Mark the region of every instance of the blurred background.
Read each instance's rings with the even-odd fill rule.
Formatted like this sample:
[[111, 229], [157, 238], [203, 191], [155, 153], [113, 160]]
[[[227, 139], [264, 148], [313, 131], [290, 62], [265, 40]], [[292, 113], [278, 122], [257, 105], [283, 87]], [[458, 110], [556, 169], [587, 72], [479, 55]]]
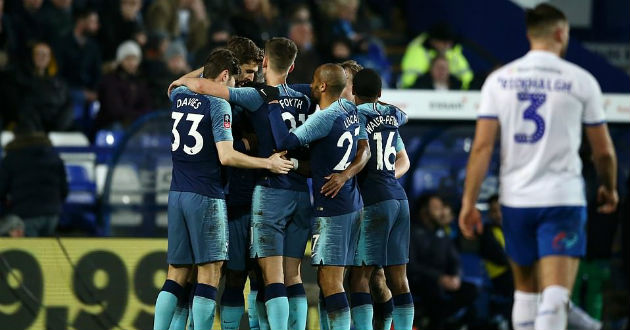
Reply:
[[[57, 237], [43, 242], [0, 238], [0, 324], [15, 325], [11, 329], [124, 328], [150, 329], [153, 302], [163, 279], [167, 200], [171, 174], [169, 101], [165, 91], [172, 80], [202, 65], [209, 51], [226, 45], [231, 36], [246, 36], [262, 47], [269, 37], [284, 36], [294, 40], [300, 50], [288, 83], [309, 83], [318, 64], [352, 59], [381, 73], [384, 85], [383, 100], [403, 107], [412, 120], [401, 129], [412, 168], [401, 180], [412, 206], [412, 227], [430, 227], [442, 246], [455, 254], [457, 263], [444, 265], [429, 256], [447, 251], [412, 245], [422, 255], [410, 265], [410, 278], [416, 299], [418, 327], [440, 321], [444, 327], [460, 328], [503, 329], [508, 326], [511, 289], [500, 230], [501, 216], [494, 203], [498, 189], [499, 155], [496, 151], [478, 203], [491, 234], [472, 243], [460, 237], [456, 223], [468, 155], [474, 133], [474, 109], [480, 87], [490, 72], [528, 52], [523, 9], [545, 1], [537, 0], [303, 0], [0, 0], [0, 154], [14, 156], [0, 163], [0, 236]], [[628, 287], [628, 194], [630, 158], [630, 3], [626, 0], [549, 0], [567, 14], [571, 25], [571, 39], [566, 58], [591, 72], [602, 86], [611, 134], [619, 160], [619, 191], [622, 203], [617, 213], [604, 216], [594, 211], [597, 180], [586, 144], [581, 150], [589, 209], [587, 254], [581, 265], [572, 300], [595, 319], [604, 320], [608, 329], [626, 328], [630, 302]], [[454, 290], [438, 287], [441, 310], [432, 310], [421, 282], [437, 284], [420, 271], [433, 267], [437, 272], [456, 271], [463, 283]], [[118, 292], [130, 297], [113, 312], [109, 298]], [[111, 282], [123, 268], [125, 286]], [[313, 272], [307, 265], [305, 272], [313, 284]], [[88, 241], [74, 237], [95, 237]]]

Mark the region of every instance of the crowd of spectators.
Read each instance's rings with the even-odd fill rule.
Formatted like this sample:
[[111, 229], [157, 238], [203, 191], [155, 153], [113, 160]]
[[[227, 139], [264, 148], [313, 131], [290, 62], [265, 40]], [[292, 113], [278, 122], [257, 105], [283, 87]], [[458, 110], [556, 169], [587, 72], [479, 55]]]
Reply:
[[387, 48], [375, 31], [391, 23], [391, 5], [372, 0], [238, 0], [0, 0], [0, 95], [3, 105], [0, 115], [0, 126], [5, 129], [14, 127], [18, 122], [37, 131], [79, 130], [91, 137], [100, 129], [123, 128], [148, 111], [168, 108], [169, 102], [164, 92], [170, 82], [193, 68], [200, 67], [208, 53], [215, 48], [225, 46], [230, 37], [238, 35], [250, 38], [259, 46], [273, 36], [286, 36], [295, 41], [299, 49], [295, 70], [288, 77], [289, 83], [309, 83], [316, 67], [325, 62], [342, 62], [352, 58], [365, 67], [376, 69], [383, 78], [384, 86], [406, 88], [448, 90], [479, 88], [484, 79], [473, 75], [456, 35], [447, 24], [438, 24], [410, 41], [402, 58], [399, 76], [387, 55]]
[[294, 40], [300, 49], [295, 70], [288, 78], [291, 83], [309, 83], [317, 65], [329, 61], [340, 62], [353, 58], [363, 65], [378, 69], [387, 83], [392, 83], [391, 66], [386, 57], [383, 43], [373, 36], [371, 19], [363, 19], [374, 1], [344, 0], [299, 1], [277, 0], [110, 0], [0, 0], [0, 96], [3, 100], [0, 122], [5, 129], [24, 124], [36, 131], [81, 130], [91, 137], [99, 130], [124, 127], [149, 111], [167, 108], [169, 104], [165, 91], [170, 82], [193, 68], [199, 67], [212, 49], [225, 46], [230, 37], [237, 35], [250, 38], [259, 46], [273, 36], [285, 36]]

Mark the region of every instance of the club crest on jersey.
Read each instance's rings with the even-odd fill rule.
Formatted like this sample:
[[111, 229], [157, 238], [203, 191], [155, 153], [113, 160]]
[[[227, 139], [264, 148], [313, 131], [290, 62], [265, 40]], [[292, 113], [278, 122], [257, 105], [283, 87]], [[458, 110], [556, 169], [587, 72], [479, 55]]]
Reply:
[[223, 120], [223, 124], [224, 128], [228, 129], [231, 128], [231, 119], [229, 114], [224, 114]]

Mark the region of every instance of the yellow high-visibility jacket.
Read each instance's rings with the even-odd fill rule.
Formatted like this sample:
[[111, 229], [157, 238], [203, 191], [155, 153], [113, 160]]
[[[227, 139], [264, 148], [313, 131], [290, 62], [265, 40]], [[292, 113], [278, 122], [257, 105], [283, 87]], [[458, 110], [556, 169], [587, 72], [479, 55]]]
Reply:
[[[431, 61], [437, 54], [436, 50], [424, 48], [424, 43], [429, 37], [428, 33], [422, 33], [410, 42], [403, 57], [401, 65], [402, 72], [401, 83], [401, 88], [407, 88], [411, 87], [419, 76], [425, 74], [429, 71]], [[449, 64], [449, 69], [450, 73], [462, 81], [462, 88], [467, 89], [473, 78], [473, 73], [467, 61], [462, 52], [462, 46], [456, 43], [452, 48], [445, 52], [445, 56]]]

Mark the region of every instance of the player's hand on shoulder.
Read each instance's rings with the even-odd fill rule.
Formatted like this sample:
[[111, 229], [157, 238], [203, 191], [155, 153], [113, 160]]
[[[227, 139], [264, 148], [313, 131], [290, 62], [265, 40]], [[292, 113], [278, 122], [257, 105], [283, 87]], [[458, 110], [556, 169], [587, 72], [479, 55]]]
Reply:
[[334, 173], [329, 175], [324, 178], [328, 180], [322, 187], [320, 193], [327, 197], [334, 198], [338, 193], [344, 185], [349, 178], [342, 172], [340, 173]]
[[251, 87], [255, 89], [266, 103], [272, 102], [273, 100], [278, 100], [280, 92], [278, 87], [266, 85], [265, 83], [251, 82], [242, 85], [245, 87]]
[[611, 190], [606, 187], [602, 185], [598, 189], [597, 197], [597, 201], [599, 205], [598, 209], [597, 209], [599, 213], [608, 214], [613, 213], [617, 208], [619, 200], [618, 194], [617, 190]]
[[178, 79], [174, 81], [169, 85], [167, 92], [167, 95], [170, 99], [171, 94], [173, 90], [174, 89], [183, 85], [182, 81], [179, 79]]
[[291, 160], [287, 160], [284, 156], [286, 155], [287, 151], [283, 151], [275, 153], [268, 157], [268, 159], [270, 162], [269, 170], [274, 173], [281, 174], [287, 174], [293, 167], [293, 163]]
[[482, 234], [483, 230], [483, 225], [481, 216], [480, 211], [476, 209], [474, 204], [463, 203], [462, 208], [459, 215], [459, 226], [461, 231], [465, 238], [472, 239], [478, 234]]

